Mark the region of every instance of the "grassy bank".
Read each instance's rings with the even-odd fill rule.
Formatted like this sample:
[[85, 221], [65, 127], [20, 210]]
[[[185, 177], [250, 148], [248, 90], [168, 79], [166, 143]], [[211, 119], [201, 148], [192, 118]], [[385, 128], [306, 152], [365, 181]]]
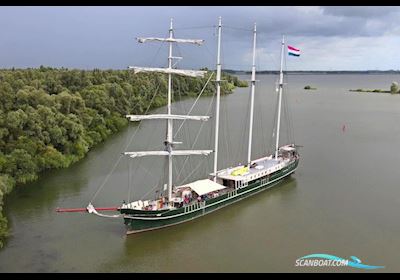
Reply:
[[355, 92], [365, 92], [382, 93], [387, 93], [396, 94], [400, 94], [400, 90], [399, 86], [397, 82], [392, 82], [391, 87], [390, 85], [390, 90], [374, 89], [375, 90], [367, 89], [351, 89], [348, 91]]
[[[7, 234], [7, 220], [2, 214], [3, 197], [16, 186], [36, 180], [40, 174], [50, 169], [65, 168], [84, 157], [91, 148], [127, 126], [126, 114], [143, 114], [151, 102], [151, 109], [166, 105], [167, 76], [163, 74], [149, 73], [134, 74], [127, 70], [71, 70], [63, 68], [59, 69], [41, 67], [37, 69], [6, 69], [0, 70], [0, 159], [0, 247], [2, 247]], [[181, 97], [197, 95], [201, 90], [212, 72], [208, 72], [204, 78], [190, 78], [178, 76], [173, 77], [173, 90], [180, 93]], [[246, 86], [246, 83], [231, 75], [223, 74], [221, 88], [221, 94], [230, 94], [236, 86]], [[210, 95], [216, 91], [215, 83], [209, 82], [203, 94]], [[153, 98], [155, 91], [159, 94]]]
[[355, 92], [361, 92], [368, 93], [366, 92], [382, 93], [391, 93], [391, 91], [384, 90], [378, 89], [372, 89], [374, 90], [370, 89], [351, 89], [348, 91]]

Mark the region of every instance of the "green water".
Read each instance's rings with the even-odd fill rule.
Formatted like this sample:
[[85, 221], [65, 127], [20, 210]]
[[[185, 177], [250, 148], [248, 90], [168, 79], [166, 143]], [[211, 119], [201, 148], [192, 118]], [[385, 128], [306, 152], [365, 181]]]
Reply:
[[[345, 267], [295, 268], [296, 259], [308, 254], [323, 253], [346, 258], [357, 256], [364, 264], [386, 266], [376, 272], [399, 272], [400, 225], [398, 217], [400, 206], [400, 178], [399, 173], [400, 153], [397, 146], [400, 141], [400, 96], [378, 93], [354, 93], [347, 90], [357, 88], [389, 88], [391, 81], [400, 80], [397, 75], [290, 75], [288, 79], [289, 90], [287, 94], [296, 144], [302, 145], [300, 166], [293, 176], [274, 188], [196, 220], [166, 229], [126, 237], [123, 221], [119, 219], [106, 219], [84, 213], [55, 213], [56, 207], [85, 207], [99, 188], [127, 145], [137, 126], [133, 124], [91, 151], [85, 159], [67, 169], [48, 172], [35, 182], [17, 188], [7, 197], [5, 210], [11, 226], [11, 235], [4, 249], [0, 250], [0, 271], [5, 272], [200, 272], [365, 272], [360, 269]], [[147, 198], [155, 197], [151, 187], [163, 184], [165, 172], [163, 159], [151, 157], [139, 161], [122, 159], [94, 201], [94, 206], [116, 206], [129, 197], [140, 198], [148, 192]], [[221, 98], [221, 117], [220, 168], [246, 161], [248, 120], [249, 88], [240, 88], [231, 95]], [[259, 75], [260, 82], [256, 91], [253, 158], [261, 157], [274, 143], [271, 138], [276, 99], [274, 75]], [[165, 122], [144, 121], [127, 150], [160, 150], [165, 134]], [[198, 156], [188, 161], [180, 177], [181, 181], [196, 169], [189, 179], [204, 178], [212, 165], [212, 156], [208, 160]], [[183, 148], [189, 148], [202, 124], [190, 121], [177, 135], [177, 141], [184, 140]], [[213, 149], [212, 118], [204, 127], [195, 149]], [[205, 114], [212, 97], [201, 98], [192, 114]], [[194, 100], [185, 100], [174, 104], [175, 109], [188, 110]], [[303, 89], [305, 85], [311, 85], [318, 90], [308, 91]], [[281, 129], [283, 142], [287, 138], [285, 126]], [[130, 173], [132, 186], [128, 187], [128, 173]], [[178, 159], [177, 164], [178, 170], [184, 160]]]

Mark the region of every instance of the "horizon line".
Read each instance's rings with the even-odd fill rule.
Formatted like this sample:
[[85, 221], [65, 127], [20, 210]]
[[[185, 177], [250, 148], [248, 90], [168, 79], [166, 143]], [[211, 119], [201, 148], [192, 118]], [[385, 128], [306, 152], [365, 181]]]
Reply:
[[[41, 65], [36, 67], [12, 67], [0, 68], [0, 70], [23, 70], [34, 69], [47, 68], [56, 69], [79, 70], [83, 70], [87, 71], [94, 70], [130, 70], [127, 68], [105, 68], [101, 67], [87, 68], [69, 67], [61, 66], [58, 67]], [[284, 72], [400, 72], [400, 69], [395, 70], [395, 69], [378, 70], [374, 69], [356, 70], [335, 70], [329, 69], [331, 70], [284, 70]], [[233, 69], [226, 68], [221, 70], [223, 71], [240, 72], [251, 73], [251, 70]], [[256, 70], [256, 72], [279, 72], [279, 70], [262, 69], [264, 70]], [[203, 69], [205, 68], [212, 71], [217, 70], [206, 67], [198, 68], [199, 69]]]

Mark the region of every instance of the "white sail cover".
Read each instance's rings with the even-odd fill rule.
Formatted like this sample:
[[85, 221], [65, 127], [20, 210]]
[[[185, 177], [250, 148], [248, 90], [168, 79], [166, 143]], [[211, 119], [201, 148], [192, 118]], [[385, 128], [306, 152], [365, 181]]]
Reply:
[[214, 151], [211, 150], [173, 150], [172, 153], [172, 155], [183, 155], [181, 156], [188, 155], [208, 155]]
[[[166, 156], [171, 154], [167, 151], [136, 151], [134, 152], [125, 152], [124, 154], [129, 156], [133, 158], [147, 156], [153, 156], [157, 155], [162, 156]], [[172, 150], [171, 155], [175, 156], [180, 155], [208, 155], [213, 151], [211, 150]]]
[[190, 70], [179, 69], [165, 68], [159, 68], [141, 67], [129, 66], [129, 69], [133, 69], [135, 74], [142, 72], [154, 72], [170, 74], [174, 74], [186, 76], [195, 77], [204, 77], [204, 76], [207, 72], [208, 71]]
[[144, 43], [147, 41], [152, 41], [167, 42], [186, 43], [190, 43], [194, 44], [201, 45], [204, 43], [204, 40], [200, 39], [184, 39], [168, 38], [150, 37], [147, 38], [139, 37], [135, 39], [137, 39], [139, 43]]
[[177, 187], [175, 188], [182, 188], [189, 187], [199, 195], [203, 195], [208, 193], [223, 189], [227, 188], [226, 187], [217, 183], [214, 182], [214, 181], [207, 179], [202, 179], [204, 180], [200, 180], [187, 184]]
[[158, 114], [153, 114], [151, 115], [126, 115], [126, 117], [130, 119], [130, 121], [150, 120], [151, 119], [167, 119], [186, 120], [192, 120], [207, 121], [209, 118], [209, 116], [196, 116], [182, 115], [178, 115]]

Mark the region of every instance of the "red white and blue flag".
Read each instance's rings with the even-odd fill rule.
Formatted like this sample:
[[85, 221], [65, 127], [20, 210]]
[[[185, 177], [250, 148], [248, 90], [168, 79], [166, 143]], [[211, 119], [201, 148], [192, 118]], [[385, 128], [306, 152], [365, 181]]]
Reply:
[[300, 50], [291, 46], [288, 45], [288, 55], [297, 56], [297, 57], [300, 56]]

